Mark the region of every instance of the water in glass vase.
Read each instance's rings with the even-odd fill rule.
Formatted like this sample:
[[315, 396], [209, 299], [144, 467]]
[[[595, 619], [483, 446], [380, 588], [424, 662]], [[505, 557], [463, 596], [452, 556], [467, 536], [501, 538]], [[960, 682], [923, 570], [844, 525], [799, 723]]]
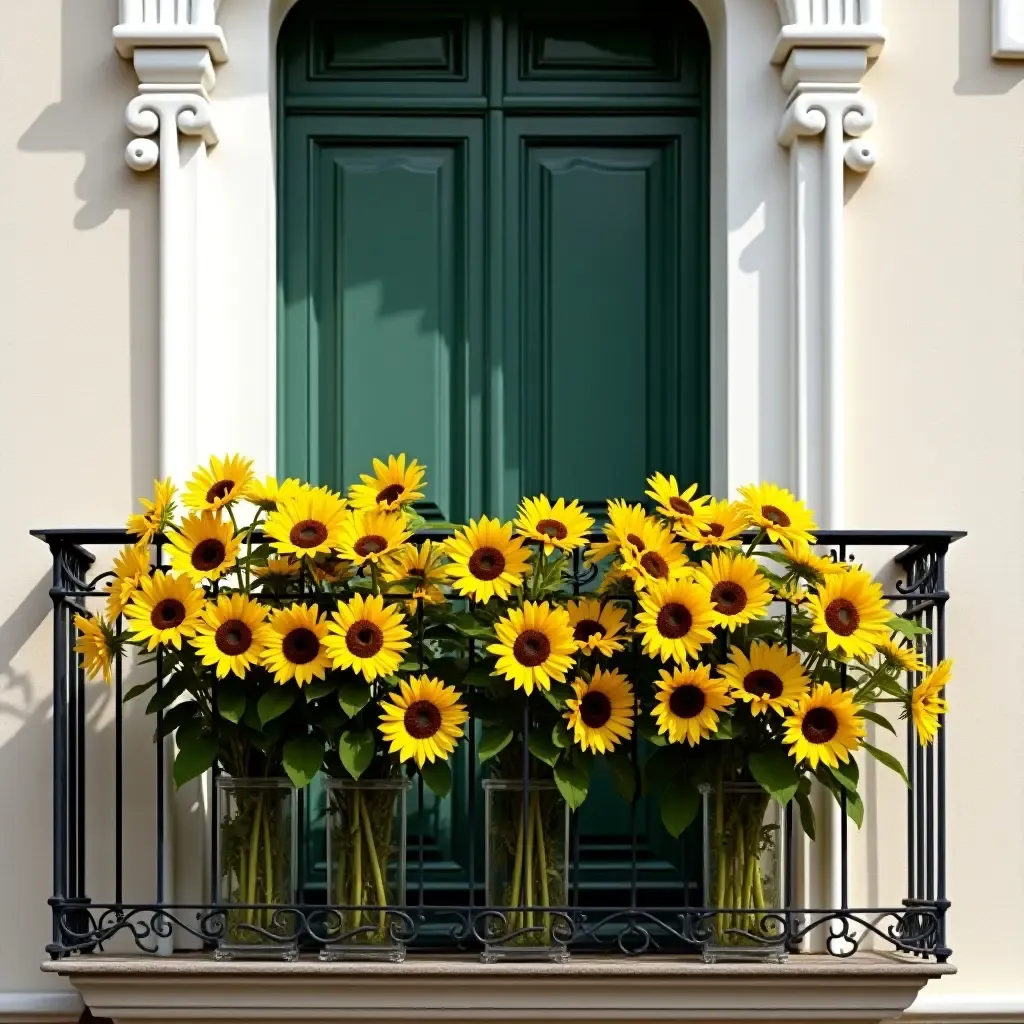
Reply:
[[723, 960], [763, 960], [784, 962], [787, 958], [783, 922], [778, 915], [759, 912], [783, 906], [784, 832], [784, 809], [756, 783], [719, 782], [701, 787], [704, 807], [704, 856], [705, 906], [720, 911], [707, 920], [714, 933], [702, 944], [703, 957], [708, 964]]
[[[522, 779], [488, 779], [483, 782], [486, 800], [486, 896], [489, 912], [483, 920], [484, 962], [493, 962], [502, 959], [538, 959], [566, 962], [569, 957], [566, 942], [572, 931], [567, 917], [568, 887], [569, 810], [553, 782], [530, 779], [525, 794]], [[548, 913], [545, 908], [559, 908]]]
[[406, 901], [406, 795], [412, 783], [406, 778], [367, 780], [330, 780], [327, 785], [327, 845], [328, 911], [325, 921], [327, 941], [320, 954], [324, 960], [373, 959], [401, 962], [406, 958], [405, 941], [411, 933], [412, 922], [399, 909]]
[[295, 959], [298, 955], [295, 914], [283, 908], [295, 903], [297, 852], [296, 788], [286, 779], [237, 779], [220, 775], [217, 780], [219, 814], [218, 843], [220, 924], [222, 928], [215, 955], [219, 959]]

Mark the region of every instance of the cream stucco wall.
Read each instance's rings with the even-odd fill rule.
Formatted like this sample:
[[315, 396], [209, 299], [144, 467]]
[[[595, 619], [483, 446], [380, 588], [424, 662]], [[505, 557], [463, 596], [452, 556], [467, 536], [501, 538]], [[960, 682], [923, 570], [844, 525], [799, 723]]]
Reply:
[[[961, 527], [971, 533], [950, 555], [950, 653], [958, 660], [949, 730], [951, 943], [962, 974], [941, 984], [941, 993], [1022, 994], [1011, 943], [993, 937], [993, 922], [1024, 918], [1024, 802], [1015, 761], [1016, 717], [1004, 694], [1015, 628], [1024, 610], [1020, 554], [995, 549], [997, 532], [1024, 515], [1024, 414], [1016, 394], [1024, 375], [1024, 63], [996, 66], [990, 58], [988, 0], [887, 0], [889, 42], [864, 86], [878, 105], [879, 166], [851, 186], [847, 209], [847, 524], [861, 527]], [[131, 67], [112, 53], [109, 28], [118, 20], [116, 0], [7, 0], [0, 56], [0, 226], [5, 351], [0, 370], [0, 472], [8, 491], [0, 519], [8, 544], [8, 573], [0, 608], [0, 992], [42, 990], [57, 983], [37, 973], [48, 931], [50, 813], [48, 556], [26, 531], [42, 525], [117, 524], [135, 495], [147, 490], [157, 465], [156, 181], [125, 168], [122, 111], [137, 87]], [[730, 0], [729, 40], [718, 39], [716, 89], [729, 89], [738, 113], [714, 149], [727, 163], [728, 195], [717, 194], [715, 366], [731, 380], [718, 394], [755, 403], [760, 429], [730, 440], [722, 407], [716, 421], [729, 480], [762, 473], [783, 477], [793, 469], [773, 445], [770, 427], [787, 403], [773, 366], [788, 337], [786, 155], [773, 142], [785, 98], [767, 62], [778, 23], [773, 0]], [[224, 3], [221, 22], [237, 57], [222, 70], [214, 98], [223, 142], [210, 158], [210, 231], [232, 240], [231, 259], [210, 262], [209, 312], [227, 351], [273, 335], [272, 190], [267, 0]], [[899, 786], [880, 778], [877, 810], [857, 843], [859, 891], [895, 899], [904, 867], [889, 854], [902, 843], [903, 807]], [[147, 724], [129, 717], [130, 889], [142, 896], [149, 877], [153, 753]], [[112, 765], [102, 743], [112, 721], [106, 693], [93, 689], [91, 792], [96, 844], [105, 832], [101, 800], [112, 791]], [[210, 449], [232, 443], [232, 423], [210, 421]], [[90, 875], [103, 882], [109, 850], [93, 846]], [[236, 58], [262, 50], [258, 64]]]

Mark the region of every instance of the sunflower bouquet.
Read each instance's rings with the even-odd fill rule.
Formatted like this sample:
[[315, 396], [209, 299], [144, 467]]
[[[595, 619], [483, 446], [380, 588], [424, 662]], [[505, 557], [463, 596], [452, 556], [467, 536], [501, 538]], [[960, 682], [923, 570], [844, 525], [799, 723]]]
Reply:
[[261, 783], [231, 800], [229, 827], [222, 828], [221, 898], [240, 905], [237, 931], [267, 940], [288, 930], [288, 920], [267, 905], [289, 903], [288, 801], [268, 795], [267, 784], [302, 788], [321, 772], [328, 778], [329, 902], [338, 907], [326, 936], [383, 945], [396, 938], [386, 910], [402, 902], [400, 823], [410, 774], [443, 799], [453, 787], [451, 756], [474, 720], [476, 757], [488, 767], [488, 905], [512, 911], [491, 916], [485, 930], [499, 947], [558, 946], [566, 900], [566, 817], [586, 800], [598, 762], [605, 765], [622, 800], [657, 799], [666, 830], [678, 837], [707, 805], [710, 849], [707, 898], [719, 932], [767, 938], [761, 911], [776, 902], [762, 865], [777, 836], [764, 814], [769, 802], [797, 804], [804, 829], [813, 838], [812, 782], [826, 787], [859, 825], [863, 815], [857, 757], [861, 751], [903, 775], [899, 760], [866, 740], [868, 723], [893, 731], [885, 706], [912, 717], [921, 742], [932, 742], [944, 711], [948, 661], [927, 675], [918, 646], [924, 627], [889, 612], [880, 586], [863, 567], [815, 552], [814, 515], [789, 492], [769, 484], [741, 488], [737, 501], [716, 500], [659, 473], [648, 479], [650, 507], [612, 499], [600, 528], [577, 500], [524, 497], [512, 522], [483, 516], [460, 526], [426, 523], [414, 509], [423, 494], [425, 468], [402, 455], [375, 463], [346, 494], [294, 480], [257, 479], [243, 457], [214, 458], [188, 481], [178, 506], [172, 481], [161, 481], [127, 526], [137, 542], [121, 551], [108, 578], [104, 613], [76, 617], [85, 671], [110, 681], [112, 663], [130, 646], [156, 667], [154, 678], [127, 691], [126, 700], [152, 692], [147, 709], [158, 716], [157, 736], [175, 737], [174, 779], [180, 785], [214, 767], [229, 780]]

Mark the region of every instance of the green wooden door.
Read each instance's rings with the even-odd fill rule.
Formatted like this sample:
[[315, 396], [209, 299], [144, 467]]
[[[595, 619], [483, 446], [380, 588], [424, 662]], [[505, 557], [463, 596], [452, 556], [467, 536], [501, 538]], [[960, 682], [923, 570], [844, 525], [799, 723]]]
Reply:
[[[687, 3], [667, 5], [597, 0], [585, 6], [523, 3], [361, 4], [305, 0], [288, 17], [280, 39], [280, 277], [279, 446], [281, 471], [342, 488], [379, 455], [402, 451], [427, 465], [430, 484], [423, 515], [456, 521], [486, 513], [510, 517], [522, 494], [577, 497], [599, 515], [608, 495], [643, 500], [644, 478], [656, 469], [708, 484], [707, 196], [706, 119], [708, 43], [702, 23]], [[600, 889], [620, 882], [630, 812], [592, 794], [582, 819], [584, 841]], [[440, 888], [459, 888], [468, 843], [458, 798], [421, 809], [429, 824], [432, 877]], [[666, 843], [651, 810], [639, 808], [646, 883], [671, 886], [681, 878], [678, 845]]]

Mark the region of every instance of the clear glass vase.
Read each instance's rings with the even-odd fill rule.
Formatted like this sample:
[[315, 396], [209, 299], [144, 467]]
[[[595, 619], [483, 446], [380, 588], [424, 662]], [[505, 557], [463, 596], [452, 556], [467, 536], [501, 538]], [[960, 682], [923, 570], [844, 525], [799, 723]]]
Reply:
[[707, 920], [714, 933], [702, 944], [705, 963], [723, 960], [761, 960], [784, 962], [787, 956], [783, 924], [778, 914], [758, 913], [771, 908], [779, 909], [783, 907], [784, 837], [784, 808], [756, 783], [721, 782], [701, 787], [703, 802], [704, 907], [720, 911]]
[[326, 942], [320, 954], [324, 960], [357, 959], [376, 959], [398, 962], [404, 961], [410, 921], [394, 909], [404, 906], [406, 898], [406, 796], [412, 782], [405, 778], [369, 780], [334, 779], [327, 782], [327, 877], [329, 909], [325, 918]]
[[[566, 942], [570, 929], [566, 916], [568, 892], [569, 809], [552, 781], [529, 780], [525, 794], [522, 779], [489, 779], [484, 781], [486, 844], [485, 868], [487, 913], [483, 919], [484, 962], [506, 959], [568, 961], [569, 955]], [[560, 912], [546, 913], [544, 908], [561, 908]]]
[[215, 954], [218, 959], [295, 959], [298, 955], [297, 923], [294, 913], [284, 908], [294, 905], [297, 879], [297, 791], [288, 779], [250, 779], [221, 776], [216, 779], [219, 812], [218, 839], [219, 904], [223, 909], [223, 930]]

